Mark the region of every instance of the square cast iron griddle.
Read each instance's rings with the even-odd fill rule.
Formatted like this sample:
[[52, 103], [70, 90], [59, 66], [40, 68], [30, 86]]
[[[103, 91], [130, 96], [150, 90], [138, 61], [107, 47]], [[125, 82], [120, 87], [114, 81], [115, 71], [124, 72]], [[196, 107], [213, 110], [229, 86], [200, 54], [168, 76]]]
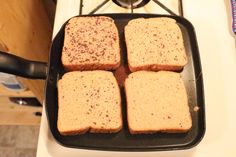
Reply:
[[[191, 23], [182, 17], [165, 15], [147, 14], [99, 14], [94, 15], [82, 15], [85, 16], [108, 16], [114, 19], [119, 33], [121, 52], [121, 66], [115, 71], [113, 71], [119, 83], [121, 93], [122, 101], [123, 127], [121, 131], [117, 133], [108, 134], [96, 133], [87, 133], [82, 135], [64, 136], [60, 134], [57, 128], [58, 96], [57, 98], [57, 82], [65, 72], [61, 62], [61, 55], [64, 38], [64, 30], [66, 22], [62, 27], [54, 39], [51, 49], [50, 58], [46, 88], [46, 98], [45, 100], [47, 117], [50, 129], [53, 136], [58, 143], [66, 147], [85, 149], [103, 150], [110, 151], [154, 151], [167, 150], [188, 149], [198, 144], [203, 137], [205, 130], [205, 122], [204, 99], [203, 83], [199, 53], [195, 32]], [[123, 85], [124, 80], [130, 72], [127, 66], [127, 60], [126, 47], [124, 37], [124, 26], [131, 20], [137, 18], [153, 18], [156, 17], [167, 17], [175, 19], [180, 27], [183, 34], [185, 47], [188, 59], [188, 63], [180, 73], [181, 74], [185, 84], [188, 96], [188, 101], [190, 109], [193, 126], [187, 133], [161, 133], [147, 134], [131, 135], [128, 129], [126, 115], [126, 100]], [[193, 111], [196, 106], [200, 109], [197, 111]]]

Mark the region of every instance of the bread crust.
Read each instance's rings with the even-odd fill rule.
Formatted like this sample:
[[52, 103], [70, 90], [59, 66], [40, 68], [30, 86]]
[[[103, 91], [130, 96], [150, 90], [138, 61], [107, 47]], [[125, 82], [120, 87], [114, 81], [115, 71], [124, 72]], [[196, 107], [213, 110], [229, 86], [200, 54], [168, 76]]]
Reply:
[[[135, 67], [137, 66], [133, 66], [129, 65], [128, 64], [130, 71], [134, 72], [138, 71], [147, 70], [147, 69], [151, 71], [181, 71], [183, 68], [183, 66], [177, 65], [163, 65], [149, 64], [151, 65], [146, 65]], [[186, 62], [185, 64], [187, 64]]]
[[120, 61], [116, 63], [108, 63], [104, 64], [98, 63], [86, 63], [82, 65], [75, 64], [77, 65], [75, 65], [63, 63], [65, 64], [63, 65], [66, 71], [75, 71], [79, 69], [81, 71], [86, 70], [84, 71], [94, 69], [102, 70], [100, 69], [105, 70], [113, 70], [117, 69], [120, 65]]

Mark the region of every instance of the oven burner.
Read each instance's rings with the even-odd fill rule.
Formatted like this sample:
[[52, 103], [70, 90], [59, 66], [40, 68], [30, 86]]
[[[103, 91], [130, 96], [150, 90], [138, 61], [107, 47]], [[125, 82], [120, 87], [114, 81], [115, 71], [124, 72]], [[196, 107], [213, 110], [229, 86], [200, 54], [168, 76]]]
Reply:
[[137, 8], [142, 7], [147, 4], [150, 0], [112, 0], [114, 3], [124, 8]]
[[[133, 13], [133, 9], [141, 7], [147, 4], [150, 0], [112, 0], [113, 2], [119, 6], [124, 7], [122, 8], [127, 8], [131, 10], [131, 13]], [[151, 0], [154, 2], [170, 14], [176, 16], [178, 16], [176, 13], [175, 13], [170, 9], [158, 0]], [[98, 6], [88, 13], [90, 15], [95, 13], [102, 7], [110, 1], [111, 0], [103, 0]], [[184, 16], [183, 9], [183, 0], [177, 0], [178, 4], [178, 6], [179, 16], [183, 16], [182, 17]], [[79, 15], [82, 15], [83, 6], [83, 0], [80, 0], [80, 4]]]

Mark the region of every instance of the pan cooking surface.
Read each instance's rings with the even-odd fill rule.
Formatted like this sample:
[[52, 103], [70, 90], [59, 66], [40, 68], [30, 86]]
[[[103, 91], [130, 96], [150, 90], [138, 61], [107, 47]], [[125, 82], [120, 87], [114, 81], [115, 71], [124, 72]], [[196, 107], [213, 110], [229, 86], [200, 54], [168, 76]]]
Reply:
[[[57, 96], [57, 82], [65, 72], [61, 62], [61, 55], [64, 38], [64, 29], [65, 25], [64, 24], [52, 43], [50, 59], [46, 89], [46, 110], [50, 129], [56, 141], [62, 145], [68, 147], [90, 149], [106, 150], [129, 151], [150, 151], [165, 150], [186, 149], [195, 146], [203, 137], [205, 130], [205, 121], [203, 83], [201, 70], [201, 66], [196, 37], [193, 26], [188, 21], [183, 18], [174, 16], [149, 14], [101, 14], [104, 16], [108, 16], [114, 19], [119, 32], [121, 51], [121, 65], [114, 73], [119, 83], [122, 99], [123, 128], [120, 132], [112, 134], [103, 134], [87, 133], [82, 135], [64, 136], [59, 134], [57, 127], [57, 113], [58, 109]], [[161, 133], [149, 134], [131, 135], [128, 129], [126, 115], [126, 102], [123, 84], [124, 80], [130, 72], [127, 67], [127, 59], [126, 48], [124, 38], [124, 26], [132, 19], [139, 18], [141, 17], [147, 18], [156, 17], [169, 17], [175, 19], [181, 28], [183, 35], [188, 58], [188, 63], [181, 72], [186, 88], [188, 96], [188, 99], [193, 125], [190, 131], [186, 133]], [[91, 15], [95, 17], [99, 15]], [[200, 108], [197, 111], [196, 108]]]

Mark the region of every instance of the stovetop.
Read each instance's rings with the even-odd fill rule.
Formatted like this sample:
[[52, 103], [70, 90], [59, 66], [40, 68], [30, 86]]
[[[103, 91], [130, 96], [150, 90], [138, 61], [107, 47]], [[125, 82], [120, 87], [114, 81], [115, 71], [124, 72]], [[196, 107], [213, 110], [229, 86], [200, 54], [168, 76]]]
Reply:
[[[227, 1], [203, 0], [182, 0], [182, 13], [181, 11], [180, 0], [157, 0], [160, 2], [174, 13], [181, 16], [182, 15], [193, 23], [196, 31], [202, 64], [202, 70], [204, 83], [206, 114], [206, 133], [204, 138], [198, 146], [191, 149], [175, 151], [153, 152], [137, 152], [133, 153], [125, 152], [117, 152], [95, 151], [69, 148], [63, 147], [54, 140], [49, 130], [46, 116], [44, 108], [42, 117], [38, 144], [37, 157], [46, 157], [53, 156], [57, 157], [68, 156], [72, 157], [81, 156], [115, 156], [152, 156], [154, 157], [163, 156], [167, 157], [172, 156], [177, 156], [185, 157], [194, 156], [198, 157], [205, 156], [235, 156], [236, 152], [235, 146], [236, 136], [236, 126], [234, 120], [236, 119], [235, 108], [236, 78], [236, 63], [235, 42], [230, 32], [231, 28], [229, 7]], [[79, 0], [58, 0], [53, 35], [54, 37], [63, 23], [71, 17], [76, 15], [94, 13], [92, 14], [103, 13], [131, 13], [132, 10], [123, 8], [117, 5], [110, 0], [100, 8], [94, 11], [102, 2], [106, 3], [102, 0], [84, 0], [83, 3]], [[169, 12], [152, 0], [151, 0], [142, 8], [133, 9], [133, 14], [134, 13], [144, 13], [167, 14], [171, 14]], [[80, 7], [81, 3], [83, 6], [81, 11]]]
[[124, 5], [123, 6], [124, 2], [120, 3], [121, 0], [81, 0], [80, 2], [79, 9], [79, 13], [80, 15], [85, 14], [108, 13], [150, 13], [167, 14], [183, 16], [183, 1], [181, 0], [167, 0], [169, 1], [163, 0], [143, 0], [143, 2], [137, 5], [135, 5], [132, 3], [125, 3], [128, 5]]

